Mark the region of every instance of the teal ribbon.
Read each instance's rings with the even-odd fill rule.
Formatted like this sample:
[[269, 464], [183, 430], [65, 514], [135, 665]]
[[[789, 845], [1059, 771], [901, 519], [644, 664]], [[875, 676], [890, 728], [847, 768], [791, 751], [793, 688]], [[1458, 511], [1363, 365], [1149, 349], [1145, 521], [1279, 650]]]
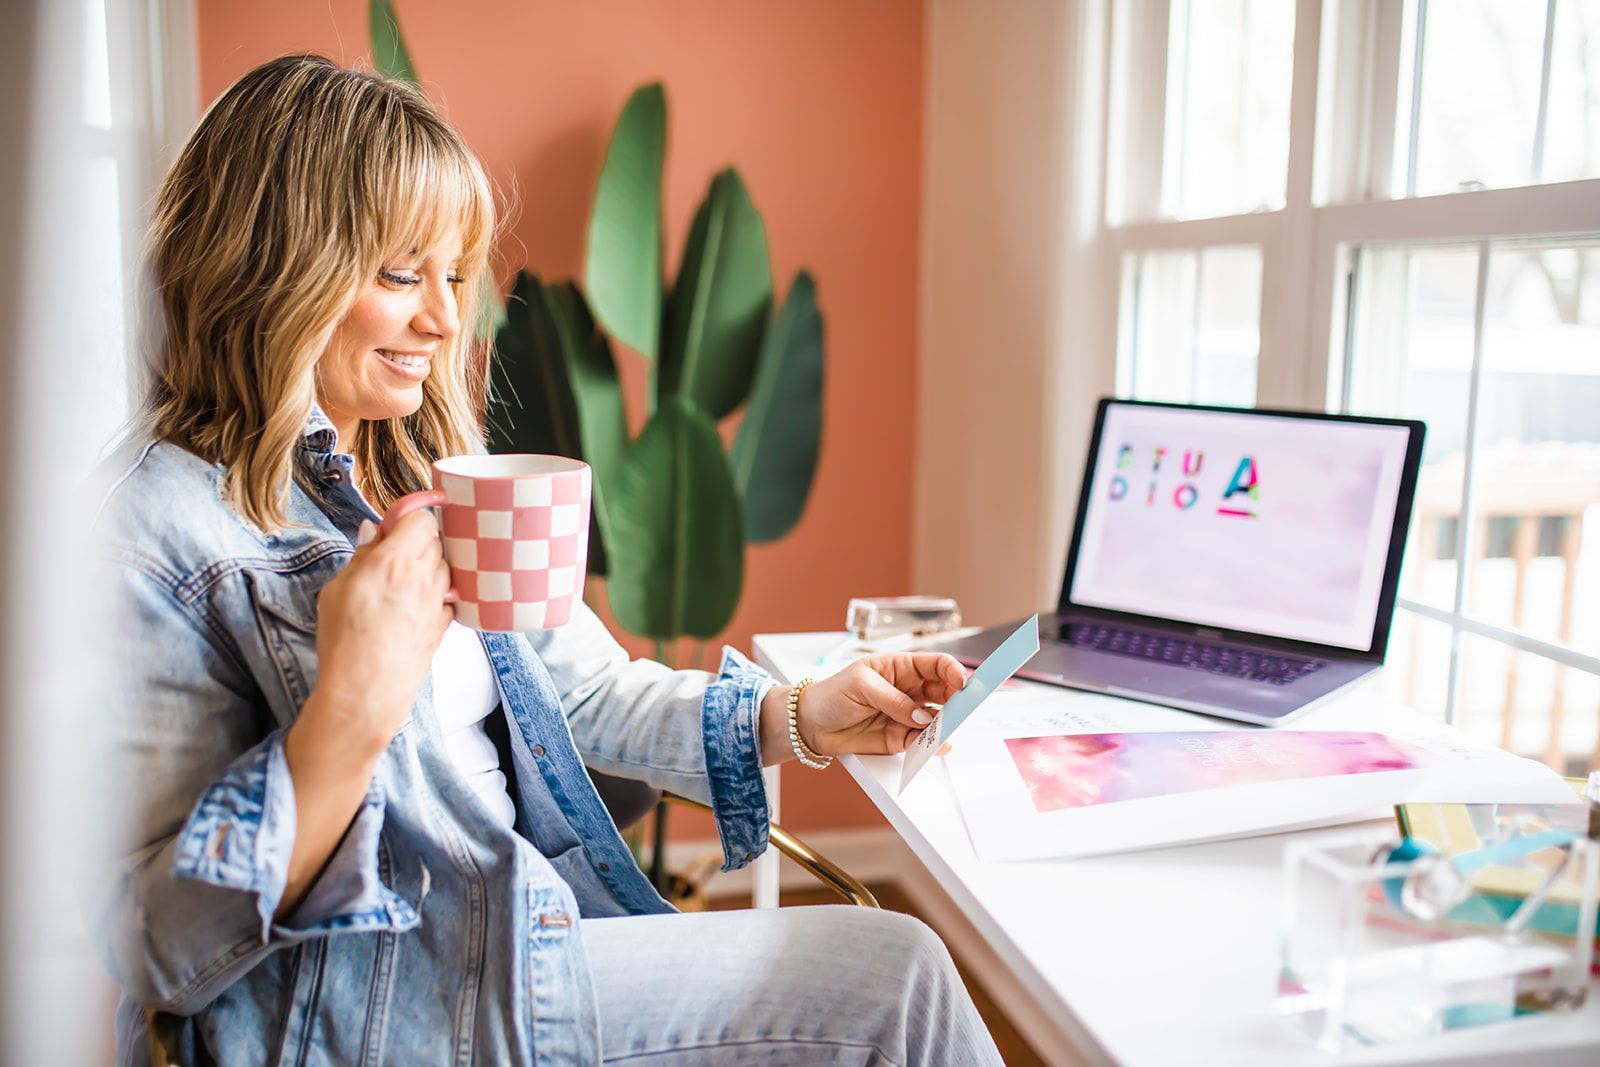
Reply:
[[[1566, 829], [1550, 829], [1531, 834], [1516, 835], [1503, 841], [1452, 857], [1445, 861], [1468, 883], [1472, 874], [1491, 866], [1509, 863], [1546, 848], [1562, 848], [1570, 846], [1580, 835]], [[1408, 863], [1441, 854], [1434, 846], [1422, 840], [1408, 836], [1382, 856], [1381, 864]], [[1416, 915], [1404, 902], [1402, 891], [1405, 881], [1405, 875], [1383, 879], [1383, 889], [1390, 902], [1401, 911], [1427, 922], [1426, 917]]]

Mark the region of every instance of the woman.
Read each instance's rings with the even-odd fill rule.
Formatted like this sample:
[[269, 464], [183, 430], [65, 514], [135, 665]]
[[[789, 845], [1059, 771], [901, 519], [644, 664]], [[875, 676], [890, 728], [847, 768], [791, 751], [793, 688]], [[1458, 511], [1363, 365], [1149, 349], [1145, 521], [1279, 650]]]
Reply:
[[796, 744], [788, 733], [790, 693], [728, 649], [717, 677], [629, 659], [590, 612], [542, 634], [474, 634], [449, 621], [447, 572], [431, 516], [417, 511], [377, 538], [374, 522], [392, 500], [425, 484], [433, 458], [482, 449], [474, 402], [485, 378], [462, 334], [493, 233], [492, 201], [478, 162], [418, 94], [316, 57], [284, 57], [249, 72], [210, 108], [164, 182], [152, 226], [151, 255], [166, 334], [149, 376], [148, 439], [120, 469], [98, 523], [123, 617], [113, 731], [132, 838], [95, 916], [124, 999], [118, 1038], [126, 1062], [144, 1058], [147, 1024], [161, 1053], [186, 1063], [590, 1063], [620, 1059], [670, 1063], [996, 1063], [998, 1058], [938, 939], [913, 919], [848, 907], [675, 916], [638, 872], [587, 778], [583, 764], [711, 802], [730, 870], [763, 851], [767, 815], [759, 769], [809, 747], [817, 753], [901, 751], [964, 677], [954, 659], [924, 654], [870, 659], [798, 693]]

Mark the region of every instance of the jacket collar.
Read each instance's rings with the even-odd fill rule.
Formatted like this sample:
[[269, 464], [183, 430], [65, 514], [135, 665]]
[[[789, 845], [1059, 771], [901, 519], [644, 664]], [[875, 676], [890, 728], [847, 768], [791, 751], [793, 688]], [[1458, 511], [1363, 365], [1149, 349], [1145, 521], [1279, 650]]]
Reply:
[[338, 432], [317, 402], [313, 401], [303, 432], [302, 446], [313, 452], [321, 454], [331, 454], [337, 451], [338, 441]]

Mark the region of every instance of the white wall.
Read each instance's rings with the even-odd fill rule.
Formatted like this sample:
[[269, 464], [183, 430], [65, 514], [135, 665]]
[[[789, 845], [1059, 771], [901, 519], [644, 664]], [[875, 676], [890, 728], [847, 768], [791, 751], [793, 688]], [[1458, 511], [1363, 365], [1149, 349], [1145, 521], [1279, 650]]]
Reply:
[[1100, 191], [1093, 182], [1074, 182], [1075, 170], [1099, 174], [1100, 133], [1096, 105], [1103, 77], [1098, 65], [1079, 69], [1077, 42], [1103, 33], [1103, 0], [1031, 0], [1000, 4], [929, 0], [926, 76], [917, 490], [915, 500], [913, 583], [920, 592], [957, 596], [969, 621], [987, 626], [1055, 604], [1095, 400], [1114, 388], [1114, 281], [1091, 277], [1093, 220], [1100, 209]]

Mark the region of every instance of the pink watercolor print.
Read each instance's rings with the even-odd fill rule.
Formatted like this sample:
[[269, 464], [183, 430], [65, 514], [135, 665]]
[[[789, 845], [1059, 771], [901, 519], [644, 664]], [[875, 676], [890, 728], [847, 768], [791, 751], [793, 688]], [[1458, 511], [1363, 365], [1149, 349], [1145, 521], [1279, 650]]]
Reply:
[[1413, 769], [1432, 761], [1426, 752], [1378, 733], [1301, 731], [1244, 732], [1224, 731], [1197, 733], [1164, 732], [1083, 734], [1012, 738], [1005, 741], [1037, 811], [1044, 812], [1271, 781]]

